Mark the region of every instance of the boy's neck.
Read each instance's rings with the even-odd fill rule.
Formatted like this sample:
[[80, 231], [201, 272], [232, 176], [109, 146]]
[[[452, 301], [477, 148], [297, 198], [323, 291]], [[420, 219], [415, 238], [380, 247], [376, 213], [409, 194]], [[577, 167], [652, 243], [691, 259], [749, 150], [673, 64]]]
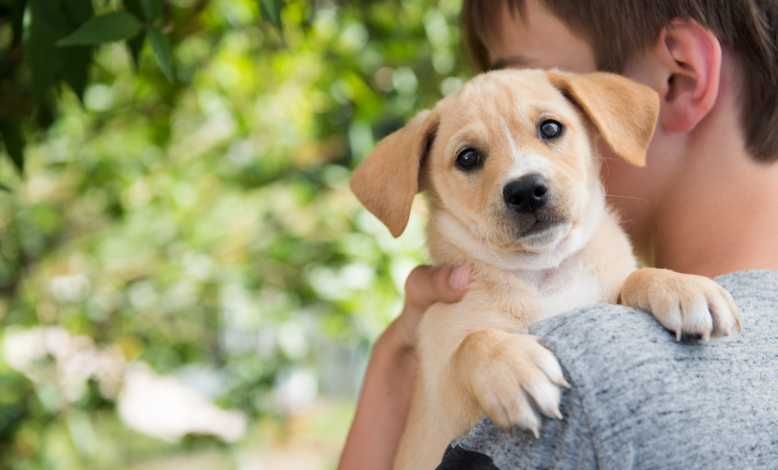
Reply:
[[655, 265], [683, 272], [712, 276], [750, 269], [778, 269], [778, 164], [757, 163], [744, 148], [736, 120], [738, 112], [727, 115], [721, 113], [705, 125], [695, 141], [690, 141], [684, 170], [672, 190], [659, 209], [652, 241], [652, 258]]

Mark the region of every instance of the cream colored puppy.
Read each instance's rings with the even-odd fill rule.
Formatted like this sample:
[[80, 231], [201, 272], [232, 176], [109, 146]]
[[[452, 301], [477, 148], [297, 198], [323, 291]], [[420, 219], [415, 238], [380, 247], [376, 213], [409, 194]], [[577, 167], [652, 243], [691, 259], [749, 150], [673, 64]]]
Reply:
[[415, 194], [423, 189], [429, 201], [428, 247], [435, 263], [471, 264], [474, 278], [466, 297], [455, 305], [436, 304], [423, 316], [418, 335], [420, 372], [408, 421], [395, 461], [395, 469], [432, 469], [439, 463], [446, 445], [486, 415], [500, 426], [521, 426], [538, 435], [541, 415], [559, 418], [560, 387], [568, 386], [555, 356], [527, 333], [528, 324], [569, 310], [604, 302], [616, 302], [651, 311], [660, 323], [677, 334], [695, 334], [705, 338], [732, 333], [740, 328], [739, 313], [730, 295], [709, 278], [656, 269], [638, 269], [628, 240], [608, 208], [599, 175], [603, 152], [642, 166], [660, 108], [654, 91], [616, 75], [600, 73], [578, 75], [558, 72], [503, 70], [480, 75], [396, 132], [385, 138], [354, 174], [351, 187], [362, 203], [398, 237], [404, 230]]

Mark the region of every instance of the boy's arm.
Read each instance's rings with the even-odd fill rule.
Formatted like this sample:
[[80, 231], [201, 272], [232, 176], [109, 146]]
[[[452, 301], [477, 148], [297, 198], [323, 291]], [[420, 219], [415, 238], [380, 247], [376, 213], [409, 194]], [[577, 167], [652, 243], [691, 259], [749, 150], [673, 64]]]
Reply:
[[462, 298], [469, 283], [469, 270], [465, 267], [431, 267], [423, 266], [415, 269], [408, 278], [405, 287], [406, 300], [403, 311], [375, 343], [365, 376], [355, 415], [340, 459], [339, 470], [360, 470], [368, 468], [378, 470], [391, 469], [397, 447], [404, 428], [410, 406], [418, 364], [415, 352], [415, 337], [418, 324], [425, 310], [435, 302], [456, 302]]

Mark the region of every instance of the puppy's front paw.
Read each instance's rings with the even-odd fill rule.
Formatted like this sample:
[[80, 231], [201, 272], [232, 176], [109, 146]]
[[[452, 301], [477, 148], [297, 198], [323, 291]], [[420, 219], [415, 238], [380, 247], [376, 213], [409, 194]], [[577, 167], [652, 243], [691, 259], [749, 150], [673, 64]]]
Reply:
[[633, 272], [626, 280], [620, 295], [621, 304], [649, 311], [666, 328], [675, 333], [678, 340], [684, 335], [698, 335], [707, 341], [710, 337], [727, 336], [741, 330], [741, 317], [740, 312], [730, 293], [708, 277], [680, 273], [663, 269], [644, 268]]
[[559, 408], [561, 387], [569, 387], [558, 362], [553, 354], [541, 345], [535, 336], [512, 334], [497, 330], [483, 330], [468, 335], [459, 352], [465, 363], [460, 366], [473, 397], [483, 411], [496, 425], [506, 428], [514, 425], [529, 430], [538, 438], [541, 421], [539, 412], [549, 417], [562, 418]]

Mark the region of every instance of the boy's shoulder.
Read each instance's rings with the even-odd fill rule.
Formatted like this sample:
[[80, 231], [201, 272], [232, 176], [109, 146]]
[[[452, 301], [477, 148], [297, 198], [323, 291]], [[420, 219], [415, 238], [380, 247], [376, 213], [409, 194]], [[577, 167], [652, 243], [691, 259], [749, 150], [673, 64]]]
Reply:
[[[545, 420], [539, 440], [519, 430], [501, 430], [485, 419], [454, 445], [475, 454], [450, 449], [442, 469], [465, 468], [594, 468], [604, 466], [624, 467], [624, 462], [633, 462], [633, 468], [765, 468], [778, 460], [778, 443], [771, 436], [778, 423], [778, 362], [778, 271], [751, 271], [722, 276], [716, 280], [731, 292], [743, 313], [743, 332], [733, 337], [701, 342], [678, 342], [646, 313], [614, 305], [599, 305], [537, 323], [532, 329], [557, 356], [572, 387], [563, 394], [561, 407], [565, 420]], [[452, 458], [467, 459], [479, 454], [486, 456], [479, 461], [482, 467], [449, 464]], [[495, 467], [486, 466], [491, 458]]]

